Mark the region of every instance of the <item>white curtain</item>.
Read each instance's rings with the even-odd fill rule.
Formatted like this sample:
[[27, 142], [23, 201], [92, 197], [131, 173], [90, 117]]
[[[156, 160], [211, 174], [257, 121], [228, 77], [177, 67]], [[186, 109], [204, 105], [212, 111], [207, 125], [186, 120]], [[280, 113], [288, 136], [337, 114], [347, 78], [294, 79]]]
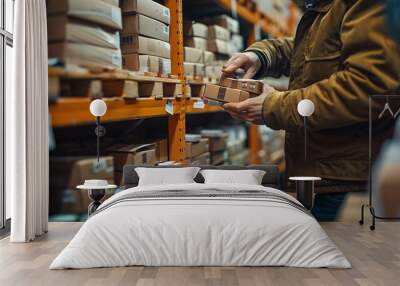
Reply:
[[10, 242], [27, 242], [32, 240], [46, 232], [48, 227], [48, 74], [47, 51], [47, 29], [45, 0], [16, 0], [15, 4], [14, 33], [14, 46], [13, 50], [15, 62], [13, 74], [13, 94], [6, 99], [6, 187], [10, 189], [12, 194], [11, 225], [11, 233]]

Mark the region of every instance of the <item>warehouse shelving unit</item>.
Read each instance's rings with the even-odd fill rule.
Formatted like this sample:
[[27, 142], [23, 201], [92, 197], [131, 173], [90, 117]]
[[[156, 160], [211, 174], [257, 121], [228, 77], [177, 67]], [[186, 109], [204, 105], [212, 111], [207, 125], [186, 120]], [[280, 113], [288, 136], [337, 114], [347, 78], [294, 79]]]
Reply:
[[[222, 111], [222, 107], [206, 105], [200, 107], [195, 104], [200, 98], [187, 98], [187, 85], [191, 82], [184, 77], [183, 52], [184, 43], [183, 28], [183, 5], [182, 0], [166, 0], [165, 4], [170, 10], [171, 15], [170, 32], [171, 58], [173, 78], [162, 78], [152, 79], [158, 81], [181, 84], [183, 85], [183, 95], [179, 97], [158, 99], [152, 98], [142, 98], [127, 100], [121, 97], [104, 98], [108, 106], [108, 110], [102, 121], [107, 122], [167, 116], [168, 121], [169, 151], [170, 160], [185, 162], [185, 142], [186, 114], [194, 114], [216, 112]], [[84, 97], [61, 97], [54, 103], [50, 104], [49, 108], [53, 127], [64, 127], [95, 123], [95, 118], [89, 113], [90, 98]], [[294, 20], [290, 19], [288, 25], [288, 30], [283, 30], [265, 15], [256, 9], [253, 11], [245, 1], [237, 1], [235, 10], [238, 16], [243, 19], [251, 25], [252, 31], [248, 39], [248, 45], [256, 40], [256, 29], [260, 29], [274, 37], [278, 37], [292, 34], [295, 25]], [[98, 80], [120, 79], [133, 80], [153, 80], [149, 77], [122, 72], [98, 74], [92, 75], [75, 73], [66, 73], [62, 70], [56, 69], [49, 69], [49, 77], [88, 78], [94, 78]], [[249, 126], [250, 163], [254, 164], [259, 162], [258, 153], [261, 147], [261, 142], [257, 126]], [[231, 13], [233, 1], [229, 0], [213, 0], [214, 5], [219, 5]], [[173, 113], [170, 108], [167, 112], [166, 105], [173, 106]]]

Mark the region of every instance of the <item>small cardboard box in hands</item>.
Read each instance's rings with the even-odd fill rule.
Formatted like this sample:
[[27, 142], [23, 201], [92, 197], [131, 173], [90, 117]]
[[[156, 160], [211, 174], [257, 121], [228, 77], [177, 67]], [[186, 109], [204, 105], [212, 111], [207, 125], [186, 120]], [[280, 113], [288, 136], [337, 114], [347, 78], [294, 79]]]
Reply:
[[206, 84], [203, 90], [203, 97], [207, 99], [218, 101], [226, 103], [231, 102], [240, 102], [245, 100], [251, 97], [249, 92], [244, 91], [236, 89], [229, 88], [211, 84]]
[[225, 78], [221, 78], [218, 85], [222, 86], [245, 91], [258, 95], [262, 93], [264, 85], [262, 81], [255, 80], [251, 79], [241, 79]]

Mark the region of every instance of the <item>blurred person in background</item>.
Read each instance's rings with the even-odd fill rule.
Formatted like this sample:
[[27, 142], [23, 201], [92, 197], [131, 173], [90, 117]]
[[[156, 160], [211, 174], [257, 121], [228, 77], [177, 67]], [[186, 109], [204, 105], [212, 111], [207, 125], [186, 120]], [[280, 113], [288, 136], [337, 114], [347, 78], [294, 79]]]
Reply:
[[[385, 26], [385, 11], [384, 2], [376, 0], [296, 0], [297, 4], [304, 9], [304, 14], [299, 24], [294, 38], [270, 39], [255, 43], [242, 53], [235, 55], [225, 64], [222, 76], [227, 77], [233, 76], [237, 69], [244, 69], [246, 78], [275, 77], [290, 76], [289, 91], [277, 91], [268, 86], [262, 95], [242, 102], [225, 104], [224, 108], [235, 118], [258, 124], [264, 124], [273, 129], [286, 131], [285, 148], [286, 176], [318, 176], [323, 178], [321, 184], [317, 185], [315, 203], [312, 213], [320, 221], [334, 221], [348, 192], [365, 191], [368, 174], [368, 134], [369, 96], [373, 94], [383, 95], [396, 92], [399, 88], [400, 52], [399, 46], [390, 37]], [[297, 111], [297, 104], [303, 99], [310, 99], [315, 105], [315, 111], [308, 121], [308, 158], [304, 161], [304, 131], [303, 120]], [[381, 120], [376, 127], [379, 136], [373, 138], [373, 146], [378, 146], [393, 134], [394, 120]], [[372, 106], [374, 112], [382, 111], [383, 105], [376, 103]]]

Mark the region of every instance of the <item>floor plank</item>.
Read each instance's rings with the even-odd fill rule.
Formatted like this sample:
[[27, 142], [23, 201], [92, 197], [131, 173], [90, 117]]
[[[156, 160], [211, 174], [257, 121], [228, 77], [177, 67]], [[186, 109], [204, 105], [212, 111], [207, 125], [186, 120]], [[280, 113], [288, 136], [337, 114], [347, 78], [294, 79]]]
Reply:
[[82, 223], [51, 223], [48, 234], [29, 244], [10, 244], [8, 238], [0, 240], [0, 286], [12, 286], [81, 285], [87, 286], [96, 285], [176, 286], [218, 286], [222, 285], [233, 286], [299, 285], [310, 286], [328, 285], [369, 286], [395, 286], [399, 285], [398, 274], [400, 270], [400, 222], [380, 222], [374, 232], [370, 231], [367, 226], [360, 226], [354, 223], [335, 222], [322, 225], [331, 238], [345, 254], [352, 264], [353, 268], [348, 270], [336, 269], [313, 269], [274, 267], [127, 267], [98, 269], [49, 271], [48, 267], [57, 254], [63, 249], [80, 227]]

